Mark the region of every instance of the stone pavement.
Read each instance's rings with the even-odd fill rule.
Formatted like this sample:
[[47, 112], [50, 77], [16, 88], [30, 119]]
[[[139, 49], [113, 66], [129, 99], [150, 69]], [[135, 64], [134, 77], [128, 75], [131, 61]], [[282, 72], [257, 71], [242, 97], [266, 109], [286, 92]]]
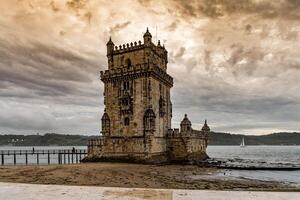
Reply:
[[266, 200], [264, 199], [273, 200], [300, 200], [300, 193], [292, 192], [260, 192], [238, 191], [223, 191], [201, 190], [176, 190], [168, 189], [126, 188], [101, 187], [91, 186], [76, 186], [54, 185], [23, 184], [20, 183], [0, 183], [0, 199], [3, 200], [114, 200], [112, 199], [121, 200], [139, 200], [143, 199], [150, 200]]

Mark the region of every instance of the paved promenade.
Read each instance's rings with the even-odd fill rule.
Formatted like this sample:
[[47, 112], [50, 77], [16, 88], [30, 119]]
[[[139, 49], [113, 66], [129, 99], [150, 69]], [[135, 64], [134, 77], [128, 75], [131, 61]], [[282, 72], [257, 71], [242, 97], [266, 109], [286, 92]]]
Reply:
[[120, 188], [85, 186], [72, 186], [50, 185], [24, 184], [16, 183], [0, 183], [0, 199], [7, 200], [81, 200], [110, 200], [114, 199], [119, 200], [139, 200], [143, 199], [150, 200], [267, 200], [300, 200], [300, 193], [278, 192], [259, 192], [237, 191], [222, 191], [200, 190], [182, 190], [150, 189]]

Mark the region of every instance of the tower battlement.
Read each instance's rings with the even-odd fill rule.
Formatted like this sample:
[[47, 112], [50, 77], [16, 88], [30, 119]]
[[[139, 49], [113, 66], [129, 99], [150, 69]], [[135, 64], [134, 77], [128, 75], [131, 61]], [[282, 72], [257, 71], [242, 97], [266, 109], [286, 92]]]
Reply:
[[139, 41], [137, 42], [132, 42], [120, 45], [115, 45], [110, 37], [107, 46], [108, 68], [111, 69], [122, 66], [123, 67], [129, 67], [132, 65], [148, 63], [151, 65], [155, 64], [164, 70], [166, 70], [168, 61], [167, 51], [163, 45], [162, 47], [159, 40], [156, 46], [152, 41], [152, 37], [148, 29], [144, 35], [144, 42]]
[[117, 68], [112, 69], [110, 70], [100, 71], [100, 78], [103, 82], [107, 82], [119, 79], [125, 80], [126, 79], [132, 79], [140, 77], [147, 77], [152, 76], [158, 79], [163, 82], [167, 85], [172, 87], [173, 85], [173, 78], [169, 75], [163, 70], [157, 66], [153, 65], [151, 66], [147, 63], [143, 63], [145, 64], [139, 64], [128, 67], [126, 67], [123, 65]]

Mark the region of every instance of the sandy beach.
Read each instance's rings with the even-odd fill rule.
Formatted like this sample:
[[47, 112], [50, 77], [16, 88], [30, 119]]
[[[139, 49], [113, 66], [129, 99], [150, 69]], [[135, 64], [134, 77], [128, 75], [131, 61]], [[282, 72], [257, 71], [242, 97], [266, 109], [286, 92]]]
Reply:
[[53, 185], [37, 184], [11, 183], [6, 183], [0, 182], [0, 191], [1, 199], [10, 200], [54, 200], [99, 200], [175, 200], [229, 200], [227, 199], [234, 200], [264, 200], [268, 199], [277, 200], [299, 200], [300, 196], [300, 192], [274, 192], [252, 191], [228, 191], [206, 190], [196, 190], [174, 189], [163, 189], [141, 188], [130, 188], [110, 187], [88, 186]]
[[218, 190], [244, 190], [267, 191], [300, 191], [300, 188], [294, 188], [290, 186], [274, 182], [270, 182], [247, 179], [225, 178], [217, 175], [224, 172], [218, 169], [212, 168], [204, 168], [196, 166], [184, 165], [145, 165], [137, 164], [115, 163], [84, 163], [73, 165], [56, 165], [34, 166], [0, 166], [0, 182], [14, 182], [23, 183], [46, 184], [71, 185], [82, 185], [113, 187], [140, 188], [181, 189], [195, 189]]

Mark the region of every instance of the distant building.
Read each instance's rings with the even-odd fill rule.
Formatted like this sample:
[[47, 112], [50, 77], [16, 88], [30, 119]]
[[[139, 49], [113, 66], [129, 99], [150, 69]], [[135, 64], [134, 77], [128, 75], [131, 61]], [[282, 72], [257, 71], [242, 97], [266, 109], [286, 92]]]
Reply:
[[170, 96], [170, 90], [173, 85], [173, 78], [167, 73], [168, 53], [164, 46], [161, 45], [159, 40], [156, 46], [152, 41], [151, 33], [147, 30], [143, 37], [145, 43], [137, 42], [124, 44], [116, 47], [110, 38], [107, 45], [108, 70], [101, 71], [101, 79], [104, 84], [104, 99], [105, 109], [102, 118], [102, 135], [97, 139], [90, 140], [88, 143], [88, 155], [85, 160], [89, 161], [106, 160], [148, 162], [183, 161], [192, 160], [201, 160], [207, 158], [206, 151], [208, 136], [210, 130], [206, 122], [201, 131], [192, 130], [192, 125], [186, 114], [180, 125], [180, 129], [171, 129], [172, 107]]

